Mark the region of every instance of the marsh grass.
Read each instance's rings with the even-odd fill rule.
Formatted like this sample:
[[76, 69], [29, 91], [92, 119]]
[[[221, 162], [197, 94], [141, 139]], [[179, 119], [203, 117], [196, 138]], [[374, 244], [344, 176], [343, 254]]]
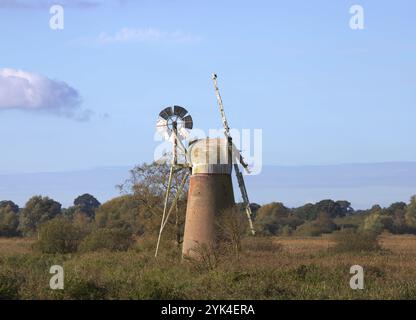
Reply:
[[365, 252], [381, 252], [383, 249], [379, 242], [377, 234], [366, 232], [359, 232], [351, 230], [340, 232], [334, 232], [333, 237], [335, 244], [332, 249], [336, 252], [350, 252], [358, 254]]
[[[277, 238], [248, 238], [243, 241], [241, 254], [238, 259], [233, 255], [226, 252], [222, 253], [215, 265], [209, 268], [199, 268], [191, 263], [180, 261], [180, 249], [174, 244], [165, 243], [161, 248], [158, 258], [154, 259], [154, 241], [143, 239], [137, 239], [135, 244], [125, 252], [116, 252], [107, 250], [61, 255], [43, 254], [32, 248], [32, 241], [19, 239], [0, 239], [0, 297], [4, 299], [218, 299], [416, 299], [416, 236], [392, 236], [384, 235], [379, 240], [381, 247], [388, 250], [388, 254], [378, 251], [333, 251], [336, 242], [332, 237], [310, 238], [281, 237]], [[49, 267], [55, 264], [63, 265], [65, 272], [65, 290], [49, 290]], [[356, 264], [363, 265], [365, 276], [365, 290], [351, 290], [349, 286], [349, 268]]]

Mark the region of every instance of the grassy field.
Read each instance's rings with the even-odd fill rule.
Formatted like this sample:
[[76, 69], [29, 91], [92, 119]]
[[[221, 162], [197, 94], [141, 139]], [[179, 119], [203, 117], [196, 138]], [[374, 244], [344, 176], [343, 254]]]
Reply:
[[[165, 243], [157, 260], [153, 257], [154, 239], [141, 239], [128, 252], [109, 252], [105, 251], [67, 255], [47, 255], [39, 253], [34, 247], [34, 241], [25, 239], [0, 239], [0, 298], [7, 299], [416, 299], [416, 236], [402, 236], [382, 235], [379, 240], [383, 247], [381, 251], [369, 253], [348, 253], [336, 252], [333, 248], [333, 241], [330, 237], [310, 238], [300, 238], [290, 237], [245, 239], [240, 259], [231, 254], [207, 257], [208, 262], [181, 262], [179, 250], [172, 245]], [[49, 267], [57, 264], [63, 266], [65, 271], [65, 290], [50, 290], [49, 285]], [[365, 290], [353, 290], [349, 287], [350, 267], [357, 264], [364, 267]]]

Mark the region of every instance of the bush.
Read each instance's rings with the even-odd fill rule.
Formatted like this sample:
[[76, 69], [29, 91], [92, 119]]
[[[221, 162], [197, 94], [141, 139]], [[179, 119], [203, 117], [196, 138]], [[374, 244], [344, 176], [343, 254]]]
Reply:
[[97, 284], [94, 280], [82, 278], [75, 276], [68, 277], [68, 282], [65, 288], [65, 293], [69, 299], [84, 300], [97, 300], [106, 298], [107, 291], [104, 287]]
[[282, 249], [282, 244], [278, 243], [271, 237], [261, 237], [255, 236], [257, 237], [248, 237], [244, 242], [244, 248], [246, 251], [259, 253], [262, 252], [272, 253], [272, 254], [280, 252]]
[[292, 214], [290, 210], [281, 203], [271, 203], [262, 207], [257, 211], [255, 223], [258, 233], [265, 235], [289, 235], [293, 229], [305, 222], [296, 216]]
[[217, 217], [216, 224], [217, 237], [218, 241], [226, 251], [231, 251], [238, 259], [241, 251], [241, 244], [242, 240], [247, 232], [248, 228], [247, 218], [245, 216], [237, 206], [235, 206], [222, 211]]
[[82, 239], [81, 233], [79, 229], [72, 225], [72, 223], [64, 218], [60, 217], [44, 223], [40, 228], [39, 235], [39, 239], [37, 244], [39, 249], [44, 253], [49, 253], [53, 254], [57, 253], [64, 254], [74, 252], [77, 250], [79, 244]]
[[315, 223], [311, 222], [307, 222], [303, 224], [296, 229], [294, 234], [297, 236], [309, 236], [314, 237], [322, 235], [320, 234], [322, 233], [320, 228]]
[[39, 227], [44, 223], [53, 219], [61, 214], [61, 204], [47, 197], [34, 196], [27, 202], [24, 208], [19, 215], [19, 228], [23, 235], [28, 236], [33, 236], [37, 232]]
[[383, 220], [383, 216], [378, 213], [374, 213], [370, 215], [365, 219], [362, 227], [363, 231], [372, 233], [379, 234], [383, 231], [384, 227]]
[[332, 220], [327, 213], [323, 212], [319, 214], [317, 219], [311, 222], [307, 222], [297, 228], [295, 234], [299, 236], [319, 236], [325, 233], [330, 233], [336, 230], [337, 226]]
[[18, 214], [9, 208], [7, 207], [0, 208], [0, 236], [3, 237], [11, 237], [19, 235], [18, 230], [17, 231], [19, 221], [18, 218]]
[[139, 212], [138, 213], [139, 203], [133, 196], [129, 195], [124, 195], [110, 200], [105, 203], [99, 207], [96, 211], [95, 215], [95, 219], [96, 223], [99, 228], [130, 228], [134, 234], [143, 234], [143, 227], [138, 218]]
[[344, 230], [346, 231], [334, 233], [333, 238], [335, 242], [335, 245], [333, 249], [337, 252], [363, 252], [380, 251], [381, 247], [378, 241], [376, 233], [366, 232], [358, 232], [351, 230]]
[[413, 229], [416, 229], [416, 196], [412, 196], [410, 202], [410, 203], [407, 207], [405, 215], [405, 219], [407, 226]]
[[315, 222], [315, 225], [319, 228], [321, 233], [330, 233], [336, 230], [337, 230], [337, 226], [332, 220], [328, 214], [324, 212], [321, 212]]
[[14, 277], [6, 274], [0, 274], [0, 300], [7, 300], [18, 299], [18, 295], [20, 283], [18, 283]]
[[131, 231], [125, 229], [117, 228], [110, 229], [108, 228], [99, 228], [94, 231], [84, 239], [80, 246], [80, 250], [84, 252], [105, 249], [112, 251], [125, 251], [129, 249], [133, 243], [133, 240]]

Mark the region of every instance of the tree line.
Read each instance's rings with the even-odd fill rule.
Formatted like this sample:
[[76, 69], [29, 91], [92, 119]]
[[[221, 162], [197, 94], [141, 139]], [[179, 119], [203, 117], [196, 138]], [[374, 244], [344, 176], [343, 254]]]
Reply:
[[371, 208], [367, 210], [354, 210], [349, 201], [336, 201], [328, 199], [320, 201], [314, 204], [309, 203], [297, 208], [287, 208], [281, 203], [277, 202], [264, 205], [255, 209], [256, 215], [255, 219], [258, 230], [265, 235], [285, 235], [316, 236], [341, 230], [346, 230], [368, 232], [379, 234], [385, 231], [396, 234], [416, 233], [416, 196], [412, 196], [408, 204], [401, 202], [396, 202], [383, 209], [380, 205], [375, 205]]
[[[118, 186], [122, 195], [101, 204], [93, 195], [85, 194], [78, 196], [69, 208], [63, 208], [60, 203], [48, 197], [33, 196], [22, 209], [11, 200], [0, 201], [0, 237], [41, 237], [41, 228], [58, 220], [57, 226], [69, 225], [81, 240], [93, 232], [100, 233], [104, 237], [115, 230], [127, 236], [157, 235], [163, 208], [163, 199], [167, 185], [167, 180], [169, 167], [164, 164], [152, 163], [137, 166], [129, 172], [131, 177]], [[409, 203], [397, 202], [385, 208], [377, 205], [367, 210], [353, 210], [350, 202], [343, 200], [323, 200], [313, 204], [309, 203], [297, 208], [288, 208], [283, 203], [275, 202], [264, 205], [251, 204], [257, 233], [265, 236], [272, 235], [277, 236], [282, 235], [315, 236], [340, 230], [370, 231], [378, 234], [386, 230], [395, 234], [416, 233], [416, 196], [412, 196]], [[187, 185], [185, 191], [180, 197], [172, 217], [167, 226], [166, 237], [181, 245], [186, 207]], [[174, 186], [170, 197], [174, 197], [184, 172], [178, 171], [174, 178]]]

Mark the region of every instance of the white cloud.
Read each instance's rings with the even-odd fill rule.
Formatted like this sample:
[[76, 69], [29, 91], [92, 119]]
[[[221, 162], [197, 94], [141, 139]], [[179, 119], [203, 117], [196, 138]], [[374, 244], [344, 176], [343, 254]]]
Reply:
[[159, 42], [182, 43], [190, 43], [199, 42], [200, 38], [190, 34], [179, 31], [170, 32], [157, 29], [153, 28], [129, 28], [125, 27], [127, 28], [123, 28], [114, 34], [101, 33], [96, 40], [100, 44], [125, 43], [150, 42]]
[[77, 91], [64, 82], [53, 80], [40, 75], [19, 70], [9, 69], [0, 69], [0, 110], [15, 109], [36, 112], [44, 112], [66, 117], [81, 121], [88, 120], [93, 112], [80, 109], [81, 97]]

